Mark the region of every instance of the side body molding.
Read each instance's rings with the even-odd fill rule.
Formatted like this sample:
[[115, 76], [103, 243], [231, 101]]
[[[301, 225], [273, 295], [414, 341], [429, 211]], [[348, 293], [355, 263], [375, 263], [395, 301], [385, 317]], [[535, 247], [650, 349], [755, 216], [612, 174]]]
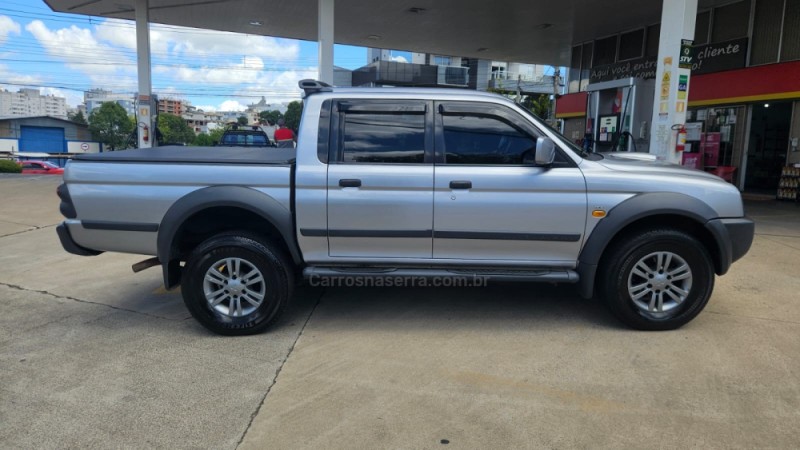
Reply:
[[724, 274], [731, 263], [731, 242], [723, 227], [709, 226], [709, 221], [719, 216], [710, 206], [698, 199], [684, 194], [663, 192], [639, 194], [624, 201], [610, 210], [605, 218], [600, 221], [589, 236], [578, 259], [577, 271], [580, 275], [579, 290], [581, 296], [585, 298], [592, 297], [598, 265], [603, 254], [608, 245], [618, 232], [633, 222], [650, 216], [665, 215], [682, 216], [692, 220], [705, 227], [713, 237], [718, 251], [714, 262], [719, 274]]
[[211, 186], [194, 191], [177, 200], [169, 209], [163, 218], [158, 230], [157, 245], [158, 258], [162, 265], [165, 287], [170, 288], [176, 285], [180, 279], [179, 252], [174, 241], [186, 220], [195, 214], [206, 209], [216, 207], [234, 207], [243, 209], [258, 215], [270, 223], [278, 230], [286, 245], [295, 264], [302, 264], [302, 259], [294, 232], [292, 212], [272, 197], [251, 188], [240, 186]]

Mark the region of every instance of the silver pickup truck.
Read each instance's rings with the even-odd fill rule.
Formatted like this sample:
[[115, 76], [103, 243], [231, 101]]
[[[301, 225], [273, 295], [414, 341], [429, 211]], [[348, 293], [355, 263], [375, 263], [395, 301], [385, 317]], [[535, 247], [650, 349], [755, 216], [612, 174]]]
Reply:
[[312, 80], [303, 80], [304, 110], [296, 149], [215, 147], [203, 148], [169, 147], [83, 155], [70, 162], [58, 192], [65, 221], [56, 229], [66, 251], [83, 256], [107, 251], [154, 255], [137, 268], [160, 264], [167, 289], [180, 285], [187, 308], [206, 328], [223, 335], [260, 333], [278, 318], [289, 300], [295, 280], [395, 280], [439, 280], [457, 278], [575, 284], [582, 297], [601, 296], [619, 319], [633, 328], [651, 330], [677, 329], [702, 311], [713, 291], [715, 274], [721, 275], [750, 249], [755, 225], [744, 216], [740, 192], [733, 186], [707, 173], [642, 158], [584, 153], [523, 108], [497, 95], [465, 90], [378, 88], [334, 88]]

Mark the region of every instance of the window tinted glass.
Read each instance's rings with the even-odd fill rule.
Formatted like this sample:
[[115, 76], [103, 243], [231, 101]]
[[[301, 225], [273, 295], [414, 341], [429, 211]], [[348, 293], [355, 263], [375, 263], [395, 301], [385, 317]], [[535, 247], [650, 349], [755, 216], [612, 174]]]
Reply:
[[463, 114], [449, 115], [442, 116], [444, 129], [445, 147], [445, 160], [447, 164], [470, 164], [493, 165], [522, 164], [523, 153], [529, 150], [535, 151], [535, 140], [529, 136], [497, 117]]
[[619, 50], [618, 60], [622, 61], [642, 57], [642, 53], [644, 40], [644, 29], [640, 29], [625, 33], [620, 35]]
[[409, 114], [345, 113], [343, 116], [342, 162], [361, 163], [424, 163], [425, 133], [425, 114]]

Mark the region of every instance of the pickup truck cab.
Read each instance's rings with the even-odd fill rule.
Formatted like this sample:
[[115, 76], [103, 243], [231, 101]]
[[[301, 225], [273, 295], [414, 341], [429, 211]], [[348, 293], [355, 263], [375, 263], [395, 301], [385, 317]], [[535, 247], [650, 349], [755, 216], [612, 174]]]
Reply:
[[251, 126], [233, 125], [225, 130], [220, 139], [220, 146], [255, 147], [274, 147], [272, 141], [268, 135], [264, 132], [260, 126]]
[[745, 217], [739, 190], [713, 175], [654, 160], [584, 153], [521, 107], [495, 94], [453, 89], [334, 88], [312, 80], [303, 80], [304, 108], [296, 149], [210, 148], [155, 148], [79, 156], [68, 165], [59, 194], [65, 222], [56, 229], [66, 251], [86, 256], [108, 251], [154, 255], [149, 264], [161, 265], [167, 289], [180, 284], [187, 308], [206, 328], [221, 334], [247, 334], [263, 331], [283, 312], [296, 279], [414, 279], [471, 278], [575, 284], [583, 297], [601, 296], [615, 315], [631, 327], [650, 330], [676, 329], [701, 312], [711, 295], [716, 274], [721, 275], [750, 248], [755, 225]]

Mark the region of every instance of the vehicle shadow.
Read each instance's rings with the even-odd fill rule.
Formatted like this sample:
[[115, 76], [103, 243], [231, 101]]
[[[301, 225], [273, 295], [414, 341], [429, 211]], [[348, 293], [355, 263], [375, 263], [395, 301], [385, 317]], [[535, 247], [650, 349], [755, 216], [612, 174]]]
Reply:
[[[488, 286], [479, 288], [413, 287], [314, 287], [306, 285], [297, 286], [283, 316], [265, 334], [284, 332], [308, 321], [316, 328], [334, 329], [373, 330], [401, 329], [410, 330], [435, 330], [443, 328], [498, 329], [527, 329], [531, 327], [569, 327], [578, 326], [611, 329], [627, 329], [614, 319], [601, 302], [595, 299], [587, 300], [579, 297], [572, 286], [556, 286], [545, 284], [517, 283], [493, 283]], [[190, 325], [187, 329], [202, 335], [213, 335], [191, 318], [177, 289], [159, 296], [143, 295], [137, 287], [128, 290], [116, 303], [117, 307], [158, 315], [166, 309], [171, 320], [160, 320], [156, 317], [138, 317], [149, 323], [141, 323], [148, 328], [174, 327], [176, 322]]]
[[[605, 308], [601, 301], [580, 299], [572, 286], [555, 286], [543, 284], [517, 283], [500, 283], [481, 288], [421, 288], [329, 287], [325, 289], [311, 319], [315, 328], [392, 329], [435, 330], [441, 328], [508, 329], [538, 327], [583, 326], [616, 329], [624, 329]], [[308, 286], [299, 289], [313, 289]]]

